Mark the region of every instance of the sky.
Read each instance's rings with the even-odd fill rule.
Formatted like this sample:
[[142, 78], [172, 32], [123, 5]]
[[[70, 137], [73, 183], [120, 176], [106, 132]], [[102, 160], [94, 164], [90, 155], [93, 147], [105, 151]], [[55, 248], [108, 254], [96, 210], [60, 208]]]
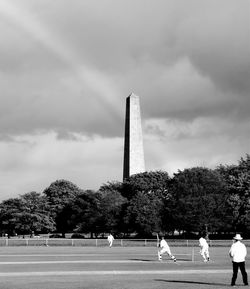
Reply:
[[132, 93], [140, 96], [146, 171], [164, 170], [168, 172], [170, 176], [182, 169], [200, 166], [215, 168], [220, 164], [228, 165], [237, 164], [239, 159], [250, 152], [250, 0], [153, 0], [35, 0], [0, 0], [0, 200], [15, 197], [32, 191], [41, 192], [56, 180], [64, 179], [72, 182], [82, 189], [96, 189], [110, 181], [122, 181], [126, 97]]

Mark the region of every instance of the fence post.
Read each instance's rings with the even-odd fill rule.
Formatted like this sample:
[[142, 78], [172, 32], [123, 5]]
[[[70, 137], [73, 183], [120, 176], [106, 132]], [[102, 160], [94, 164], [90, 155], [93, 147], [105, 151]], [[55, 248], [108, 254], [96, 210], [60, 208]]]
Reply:
[[97, 238], [96, 240], [96, 248], [97, 246]]
[[7, 247], [8, 245], [8, 238], [6, 238], [6, 242], [5, 243]]
[[148, 245], [147, 244], [147, 240], [145, 238], [144, 246]]
[[71, 245], [74, 246], [74, 239], [72, 239]]
[[28, 246], [28, 239], [25, 239], [26, 243], [26, 246]]
[[121, 238], [121, 247], [123, 247], [123, 240]]
[[187, 241], [187, 248], [188, 246], [188, 239]]
[[194, 262], [194, 246], [192, 249], [192, 262]]

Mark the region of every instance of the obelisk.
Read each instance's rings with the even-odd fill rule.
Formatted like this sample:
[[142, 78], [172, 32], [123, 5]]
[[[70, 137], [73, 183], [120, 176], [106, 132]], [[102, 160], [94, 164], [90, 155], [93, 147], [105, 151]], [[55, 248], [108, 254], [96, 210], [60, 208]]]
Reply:
[[123, 181], [129, 177], [134, 174], [145, 172], [145, 166], [144, 155], [143, 142], [141, 121], [140, 104], [139, 100], [139, 96], [132, 93], [126, 99], [125, 129], [124, 150], [123, 178]]

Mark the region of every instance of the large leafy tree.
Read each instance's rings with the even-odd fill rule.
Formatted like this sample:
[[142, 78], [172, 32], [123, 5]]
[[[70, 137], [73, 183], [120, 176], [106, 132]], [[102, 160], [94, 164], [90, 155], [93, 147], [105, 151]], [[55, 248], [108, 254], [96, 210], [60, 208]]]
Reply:
[[31, 192], [20, 196], [22, 206], [21, 211], [19, 215], [20, 224], [18, 229], [23, 230], [27, 232], [47, 232], [55, 230], [55, 223], [52, 217], [51, 217], [48, 203], [45, 197], [40, 194], [35, 192]]
[[240, 231], [246, 234], [250, 227], [250, 156], [247, 154], [245, 158], [241, 158], [238, 163], [238, 165], [232, 165], [226, 166], [220, 165], [218, 168], [219, 173], [222, 175], [226, 183], [229, 196], [227, 201], [228, 207], [227, 213], [230, 220], [229, 222], [231, 231]]
[[47, 199], [52, 211], [56, 213], [62, 209], [67, 203], [75, 199], [75, 197], [81, 193], [83, 193], [81, 189], [71, 182], [66, 180], [58, 180], [54, 182], [51, 185], [43, 191]]
[[150, 236], [153, 232], [157, 232], [161, 230], [161, 218], [163, 205], [165, 200], [169, 199], [169, 188], [170, 180], [169, 176], [167, 172], [159, 171], [151, 171], [133, 175], [129, 178], [125, 180], [123, 184], [122, 193], [128, 200], [127, 207], [125, 211], [124, 222], [127, 227], [127, 230], [136, 232], [140, 235]]
[[121, 186], [121, 184], [118, 184], [110, 183], [102, 186], [99, 191], [101, 197], [100, 208], [104, 224], [103, 229], [103, 230], [107, 232], [111, 232], [111, 230], [113, 234], [116, 234], [121, 233], [124, 229], [124, 225], [122, 221], [123, 212], [124, 207], [127, 203], [127, 199], [122, 196], [120, 192]]
[[122, 190], [122, 194], [127, 198], [130, 199], [134, 196], [139, 192], [141, 192], [145, 194], [149, 194], [160, 197], [161, 198], [166, 198], [168, 197], [168, 193], [169, 183], [170, 179], [168, 173], [163, 171], [149, 171], [151, 172], [146, 172], [133, 175], [124, 181]]
[[59, 231], [64, 235], [67, 228], [68, 227], [64, 226], [60, 216], [62, 216], [62, 214], [61, 213], [65, 206], [74, 201], [78, 195], [79, 195], [83, 192], [81, 189], [71, 182], [66, 180], [58, 180], [54, 182], [51, 185], [43, 191], [43, 193], [46, 197], [48, 203], [50, 207], [51, 216], [52, 216], [56, 223], [57, 230]]
[[103, 193], [122, 193], [123, 189], [123, 183], [116, 181], [112, 181], [110, 182], [106, 183], [108, 184], [103, 184], [99, 189], [100, 192]]
[[21, 211], [22, 205], [20, 198], [9, 198], [11, 199], [4, 200], [0, 205], [0, 215], [1, 231], [10, 235], [11, 235], [15, 233], [23, 233], [21, 232], [17, 232], [17, 227], [20, 223], [19, 219], [19, 215]]
[[30, 192], [22, 195], [18, 198], [12, 199], [7, 200], [1, 203], [0, 208], [0, 221], [1, 219], [3, 229], [9, 233], [9, 234], [13, 234], [15, 232], [19, 234], [22, 234], [34, 232], [48, 232], [55, 229], [55, 224], [52, 218], [50, 217], [49, 208], [45, 197], [38, 193], [34, 192]]
[[194, 232], [205, 230], [216, 231], [221, 229], [224, 225], [226, 200], [227, 196], [224, 182], [219, 173], [213, 170], [201, 167], [195, 167], [197, 168], [186, 169], [175, 174], [173, 178], [170, 190], [171, 198], [168, 202], [168, 210], [166, 210], [165, 221], [166, 227], [169, 222], [178, 230], [189, 232], [196, 231]]
[[94, 234], [97, 235], [103, 232], [104, 220], [102, 216], [101, 207], [101, 196], [99, 193], [89, 190], [87, 190], [80, 194], [73, 200], [66, 205], [58, 215], [58, 219], [59, 227], [63, 227], [68, 230], [73, 230], [77, 232], [87, 233], [91, 233], [92, 238]]
[[155, 232], [159, 232], [161, 229], [161, 216], [163, 205], [162, 199], [152, 194], [146, 194], [143, 192], [137, 192], [130, 200], [127, 207], [126, 212], [124, 219], [128, 226], [130, 232], [136, 232], [141, 237], [150, 237]]

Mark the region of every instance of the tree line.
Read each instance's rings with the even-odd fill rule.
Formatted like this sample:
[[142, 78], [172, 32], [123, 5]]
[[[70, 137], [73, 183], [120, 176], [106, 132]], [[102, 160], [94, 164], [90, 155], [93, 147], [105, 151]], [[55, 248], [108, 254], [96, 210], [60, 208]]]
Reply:
[[17, 235], [29, 234], [33, 232], [40, 233], [59, 232], [63, 235], [68, 232], [76, 232], [88, 234], [92, 237], [97, 237], [107, 232], [112, 232], [115, 236], [126, 237], [132, 236], [141, 237], [152, 237], [153, 233], [163, 232], [171, 235], [177, 232], [186, 237], [205, 231], [211, 235], [225, 236], [239, 232], [247, 237], [250, 227], [250, 156], [248, 154], [240, 159], [236, 165], [220, 165], [214, 169], [209, 169], [205, 167], [196, 167], [180, 170], [171, 177], [164, 171], [151, 171], [133, 175], [123, 182], [113, 181], [102, 185], [97, 191], [89, 190], [84, 190], [67, 180], [57, 180], [41, 193], [31, 192], [0, 202], [0, 230], [2, 234]]

